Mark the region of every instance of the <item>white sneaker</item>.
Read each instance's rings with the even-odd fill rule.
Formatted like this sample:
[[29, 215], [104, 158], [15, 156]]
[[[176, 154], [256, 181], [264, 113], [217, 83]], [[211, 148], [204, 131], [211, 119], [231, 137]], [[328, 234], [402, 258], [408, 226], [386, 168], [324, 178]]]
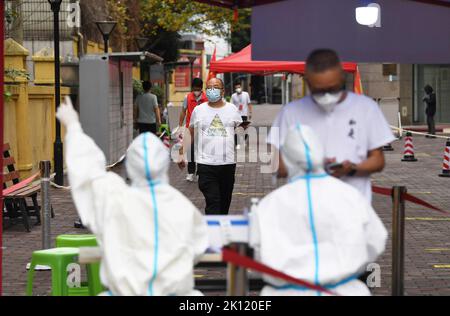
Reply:
[[195, 175], [193, 174], [188, 174], [186, 178], [186, 181], [193, 182], [194, 182], [194, 179]]

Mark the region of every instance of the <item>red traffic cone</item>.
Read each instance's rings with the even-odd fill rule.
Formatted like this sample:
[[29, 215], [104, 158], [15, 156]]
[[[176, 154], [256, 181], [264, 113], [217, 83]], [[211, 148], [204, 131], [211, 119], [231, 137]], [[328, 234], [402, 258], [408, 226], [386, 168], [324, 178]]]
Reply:
[[448, 139], [446, 143], [446, 146], [444, 154], [443, 167], [442, 174], [438, 175], [441, 177], [450, 177], [450, 139]]
[[417, 161], [414, 154], [414, 148], [412, 134], [411, 132], [407, 132], [406, 135], [405, 139], [404, 152], [404, 157], [402, 160], [402, 161], [407, 162], [413, 162]]

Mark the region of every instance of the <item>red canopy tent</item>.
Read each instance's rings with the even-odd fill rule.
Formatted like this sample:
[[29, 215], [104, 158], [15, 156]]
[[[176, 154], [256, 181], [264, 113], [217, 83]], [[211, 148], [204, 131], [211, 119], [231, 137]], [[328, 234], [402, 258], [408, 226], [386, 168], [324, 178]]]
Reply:
[[[210, 74], [235, 72], [240, 73], [248, 73], [258, 75], [268, 75], [278, 73], [284, 73], [305, 74], [305, 62], [275, 61], [256, 61], [252, 60], [252, 46], [248, 45], [246, 48], [219, 61], [212, 59], [210, 63]], [[343, 62], [342, 66], [345, 72], [354, 74], [354, 93], [363, 94], [362, 84], [360, 74], [356, 63], [347, 62]]]
[[[267, 75], [277, 73], [289, 73], [304, 74], [305, 70], [305, 62], [271, 61], [253, 61], [251, 56], [252, 54], [252, 47], [250, 45], [239, 52], [231, 55], [219, 61], [211, 61], [210, 66], [210, 72], [225, 73], [231, 72], [248, 73], [259, 75]], [[357, 64], [346, 62], [342, 64], [345, 71], [351, 73], [357, 73]]]

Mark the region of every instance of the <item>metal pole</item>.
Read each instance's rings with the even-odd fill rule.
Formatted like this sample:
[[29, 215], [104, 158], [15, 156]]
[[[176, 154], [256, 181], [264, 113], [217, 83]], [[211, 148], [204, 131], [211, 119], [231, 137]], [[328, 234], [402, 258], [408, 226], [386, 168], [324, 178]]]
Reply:
[[42, 234], [42, 249], [51, 249], [51, 223], [50, 225], [51, 217], [50, 189], [50, 181], [51, 161], [41, 161], [39, 167], [40, 165], [41, 187], [41, 212]]
[[[60, 51], [59, 42], [60, 44], [59, 16], [61, 1], [56, 1], [51, 3], [51, 7], [54, 14], [54, 47], [55, 55], [54, 53], [55, 63], [55, 114], [58, 109], [60, 104], [61, 97], [60, 96]], [[54, 148], [54, 160], [56, 176], [55, 177], [55, 182], [59, 185], [64, 185], [63, 164], [63, 146], [61, 138], [61, 128], [59, 120], [56, 119], [56, 128]]]
[[[249, 287], [248, 276], [247, 271], [244, 267], [239, 267], [233, 264], [228, 264], [227, 269], [227, 296], [247, 296]], [[247, 254], [248, 245], [243, 243], [235, 244], [230, 245], [231, 249], [238, 252], [241, 256], [246, 256]]]
[[405, 202], [404, 197], [407, 191], [406, 187], [393, 187], [393, 193], [392, 197], [393, 201], [392, 235], [392, 296], [404, 296], [404, 244], [405, 222]]
[[104, 53], [107, 54], [109, 53], [109, 40], [108, 35], [104, 35], [103, 37], [104, 41]]
[[[0, 88], [2, 95], [0, 98], [0, 145], [2, 148], [2, 152], [0, 156], [0, 165], [3, 166], [3, 145], [4, 111], [4, 100], [3, 96], [4, 92], [4, 75], [0, 76]], [[0, 73], [3, 74], [4, 73], [4, 13], [5, 1], [1, 1], [0, 4], [0, 51], [2, 52], [2, 56], [0, 59]], [[2, 296], [2, 272], [3, 242], [2, 238], [3, 230], [3, 193], [0, 189], [0, 296]], [[0, 188], [3, 188], [3, 172], [0, 172]]]

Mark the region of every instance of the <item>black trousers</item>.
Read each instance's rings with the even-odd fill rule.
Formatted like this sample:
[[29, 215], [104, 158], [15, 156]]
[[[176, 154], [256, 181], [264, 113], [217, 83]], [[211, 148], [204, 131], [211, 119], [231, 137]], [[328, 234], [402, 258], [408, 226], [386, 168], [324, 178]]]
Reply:
[[198, 171], [199, 180], [198, 182], [200, 191], [203, 193], [206, 201], [206, 206], [205, 211], [206, 215], [228, 215], [231, 203], [235, 180], [236, 164], [215, 166], [198, 164]]
[[188, 174], [196, 174], [196, 168], [197, 166], [195, 160], [195, 144], [193, 140], [192, 142], [189, 156], [188, 167]]
[[142, 123], [138, 123], [138, 127], [139, 131], [140, 134], [148, 132], [155, 134], [157, 133], [157, 125], [156, 123], [150, 124]]
[[[248, 120], [248, 116], [241, 116], [243, 122], [247, 122]], [[239, 135], [235, 134], [235, 145], [238, 145], [238, 136]], [[247, 141], [249, 136], [248, 135], [246, 132], [245, 137], [245, 141]]]
[[434, 115], [427, 115], [428, 134], [430, 134], [435, 135], [436, 133], [434, 117]]

